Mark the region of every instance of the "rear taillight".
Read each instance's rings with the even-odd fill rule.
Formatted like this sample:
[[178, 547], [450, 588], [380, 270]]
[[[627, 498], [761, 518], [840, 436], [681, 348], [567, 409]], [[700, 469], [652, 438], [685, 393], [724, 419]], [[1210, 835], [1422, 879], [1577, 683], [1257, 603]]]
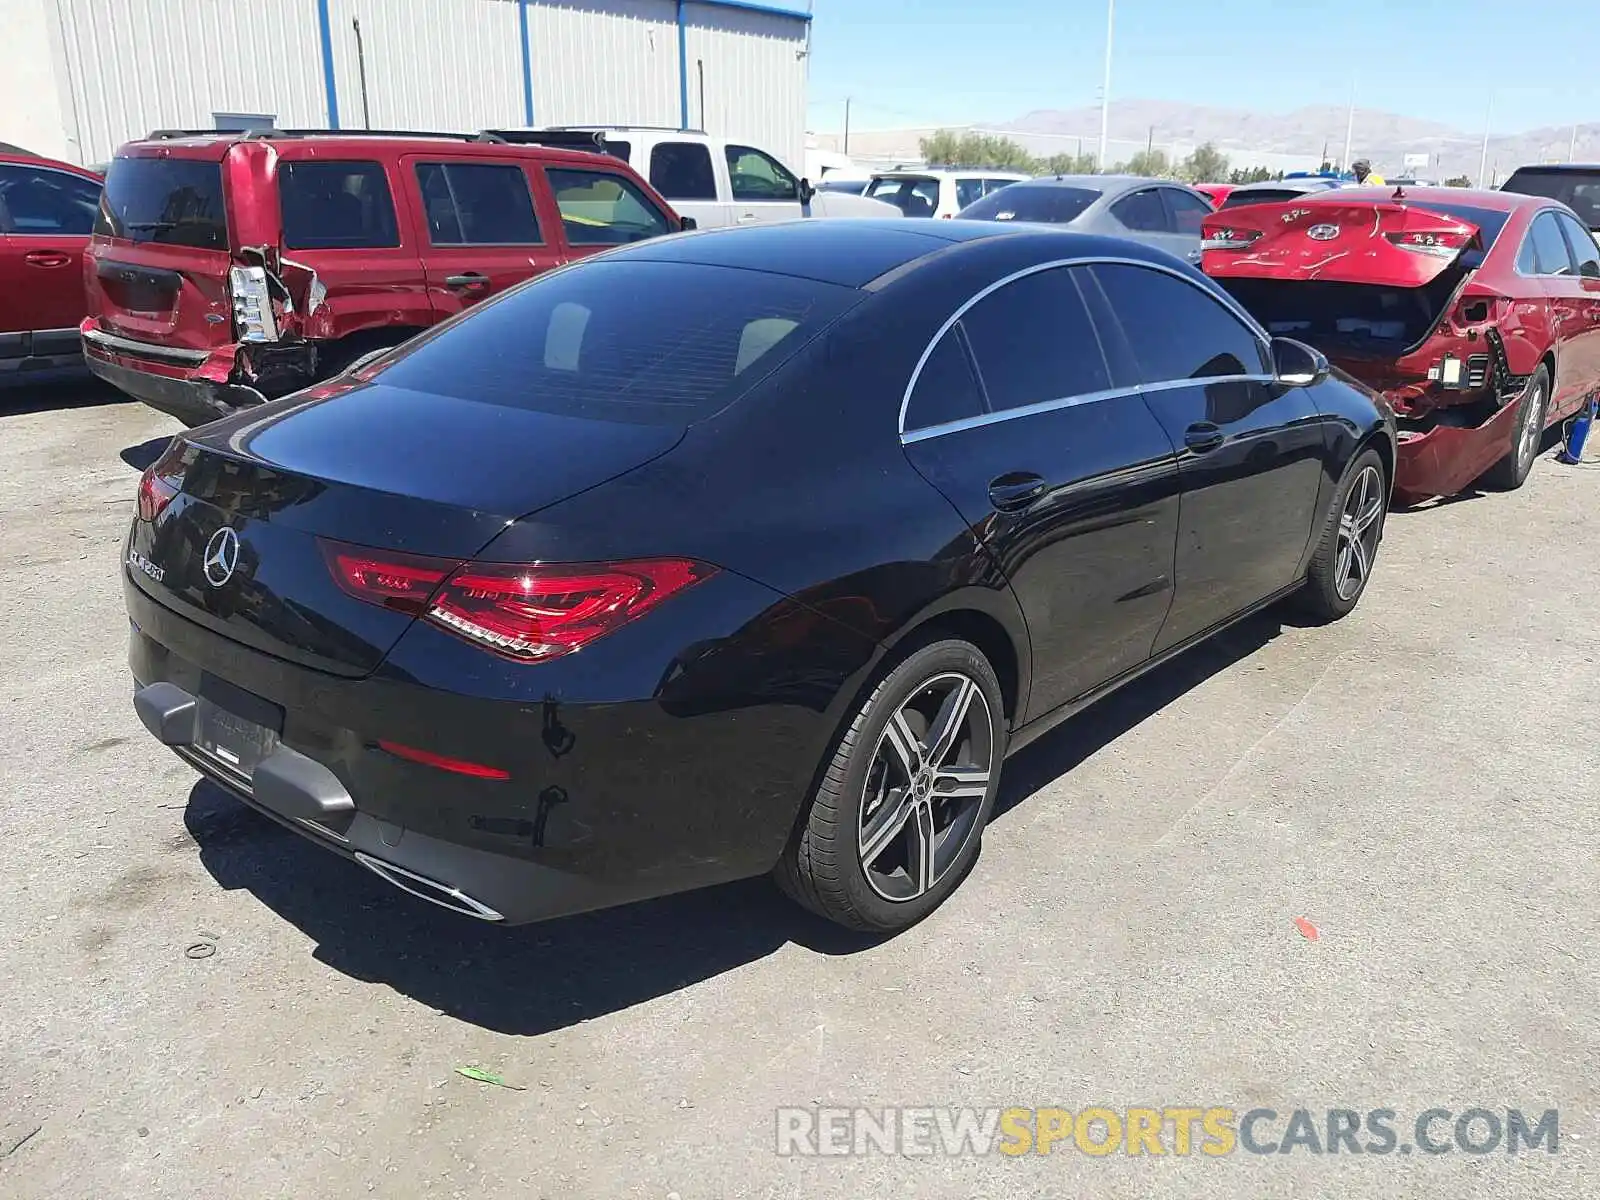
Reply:
[[335, 580], [345, 592], [366, 602], [412, 613], [472, 643], [518, 661], [542, 661], [573, 652], [641, 616], [675, 594], [711, 576], [717, 569], [690, 559], [664, 558], [593, 564], [536, 564], [461, 563], [325, 542], [324, 553]]
[[1262, 231], [1228, 226], [1209, 226], [1204, 228], [1201, 246], [1201, 250], [1242, 250], [1248, 248], [1263, 236]]
[[1445, 259], [1452, 259], [1469, 245], [1472, 235], [1458, 232], [1395, 232], [1385, 235], [1392, 244], [1401, 249]]
[[157, 473], [158, 463], [146, 469], [141, 476], [137, 494], [136, 510], [139, 520], [153, 523], [178, 494], [178, 488]]
[[270, 291], [265, 269], [258, 266], [233, 266], [229, 272], [229, 291], [232, 304], [236, 338], [242, 342], [272, 342], [278, 339], [279, 333], [271, 302]]

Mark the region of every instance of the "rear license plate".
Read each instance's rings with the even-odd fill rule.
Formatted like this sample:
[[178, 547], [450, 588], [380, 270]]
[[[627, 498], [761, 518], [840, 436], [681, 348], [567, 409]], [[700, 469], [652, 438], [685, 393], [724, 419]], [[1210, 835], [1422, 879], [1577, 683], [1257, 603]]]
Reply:
[[280, 737], [275, 731], [232, 713], [202, 696], [197, 699], [197, 730], [194, 745], [196, 749], [226, 768], [248, 780], [259, 763], [276, 749]]

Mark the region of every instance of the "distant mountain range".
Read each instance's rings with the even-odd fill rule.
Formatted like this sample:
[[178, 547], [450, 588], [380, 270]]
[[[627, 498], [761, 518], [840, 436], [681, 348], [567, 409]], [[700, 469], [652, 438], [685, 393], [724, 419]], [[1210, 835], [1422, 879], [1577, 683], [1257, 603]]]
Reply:
[[[1253, 155], [1321, 157], [1324, 151], [1334, 162], [1342, 157], [1349, 114], [1342, 106], [1313, 106], [1282, 113], [1267, 113], [1154, 100], [1113, 100], [1110, 112], [1110, 145], [1117, 158], [1127, 158], [1118, 145], [1153, 143], [1178, 150], [1211, 141], [1224, 153], [1242, 160]], [[1392, 177], [1401, 173], [1405, 154], [1429, 154], [1429, 166], [1416, 172], [1432, 177], [1478, 174], [1483, 132], [1370, 109], [1356, 108], [1351, 157], [1368, 159], [1381, 174]], [[988, 128], [1026, 135], [1031, 148], [1054, 141], [1067, 150], [1064, 138], [1091, 148], [1100, 134], [1100, 109], [1093, 106], [1067, 110], [1038, 110]], [[1547, 161], [1566, 161], [1573, 144], [1573, 126], [1490, 137], [1488, 170], [1502, 181], [1516, 166]], [[1600, 159], [1600, 122], [1577, 127], [1576, 160]]]

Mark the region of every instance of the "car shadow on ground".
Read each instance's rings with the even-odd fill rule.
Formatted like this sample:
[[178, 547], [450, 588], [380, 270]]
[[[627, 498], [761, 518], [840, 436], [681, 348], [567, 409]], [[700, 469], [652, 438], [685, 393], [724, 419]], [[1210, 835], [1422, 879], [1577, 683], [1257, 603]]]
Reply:
[[[205, 868], [226, 890], [243, 888], [316, 942], [315, 959], [352, 978], [381, 984], [458, 1019], [499, 1032], [529, 1036], [545, 1033], [641, 1003], [765, 957], [791, 942], [829, 956], [854, 953], [882, 943], [879, 937], [849, 933], [798, 908], [762, 878], [535, 925], [507, 929], [479, 923], [401, 893], [350, 861], [318, 848], [245, 806], [223, 789], [203, 779], [193, 786], [184, 819]], [[1275, 609], [1250, 619], [1139, 679], [1019, 753], [1008, 764], [995, 815], [1003, 816], [1061, 775], [1198, 683], [1259, 649], [1280, 632], [1285, 616]]]
[[0, 418], [50, 411], [137, 403], [133, 399], [81, 370], [69, 369], [16, 373], [0, 376]]

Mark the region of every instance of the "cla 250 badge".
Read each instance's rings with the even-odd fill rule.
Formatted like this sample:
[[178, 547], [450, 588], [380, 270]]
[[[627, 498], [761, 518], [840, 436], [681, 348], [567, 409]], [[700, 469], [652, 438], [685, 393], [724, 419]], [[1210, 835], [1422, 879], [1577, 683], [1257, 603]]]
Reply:
[[164, 568], [155, 565], [142, 554], [130, 548], [127, 555], [127, 563], [143, 573], [153, 581], [160, 584], [164, 577]]

